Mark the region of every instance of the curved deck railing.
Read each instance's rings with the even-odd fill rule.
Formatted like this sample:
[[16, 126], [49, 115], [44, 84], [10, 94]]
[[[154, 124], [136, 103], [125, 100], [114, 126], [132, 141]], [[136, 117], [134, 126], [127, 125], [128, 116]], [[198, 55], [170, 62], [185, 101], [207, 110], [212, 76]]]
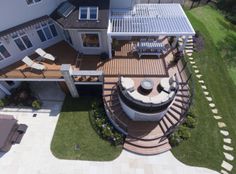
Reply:
[[[181, 85], [182, 90], [183, 88], [187, 89], [188, 93], [189, 94], [184, 103], [183, 106], [180, 120], [175, 124], [170, 127], [164, 135], [159, 137], [160, 138], [166, 138], [178, 128], [178, 125], [181, 125], [185, 120], [191, 105], [192, 105], [193, 101], [194, 91], [194, 82], [192, 79], [192, 75], [191, 71], [188, 67], [188, 63], [184, 60], [186, 59], [182, 59], [182, 60], [178, 62], [177, 67], [181, 80], [179, 80], [179, 85]], [[127, 129], [128, 131], [128, 126], [122, 121], [118, 118], [117, 117], [113, 111], [111, 111], [110, 106], [109, 108], [108, 104], [104, 98], [103, 98], [105, 109], [107, 113], [109, 119], [116, 129], [122, 133], [127, 136], [128, 134]], [[115, 89], [113, 87], [113, 93]], [[118, 86], [118, 81], [117, 84], [116, 86]]]

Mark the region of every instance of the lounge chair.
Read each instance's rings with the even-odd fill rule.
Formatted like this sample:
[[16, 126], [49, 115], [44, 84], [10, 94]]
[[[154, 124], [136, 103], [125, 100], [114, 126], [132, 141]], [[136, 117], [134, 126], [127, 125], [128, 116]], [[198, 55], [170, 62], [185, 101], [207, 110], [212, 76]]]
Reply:
[[23, 58], [22, 61], [27, 65], [32, 68], [39, 70], [44, 70], [45, 68], [45, 66], [40, 64], [33, 61], [27, 56]]
[[55, 57], [52, 55], [48, 53], [46, 53], [43, 49], [39, 48], [34, 51], [43, 58], [46, 59], [53, 61], [55, 61]]

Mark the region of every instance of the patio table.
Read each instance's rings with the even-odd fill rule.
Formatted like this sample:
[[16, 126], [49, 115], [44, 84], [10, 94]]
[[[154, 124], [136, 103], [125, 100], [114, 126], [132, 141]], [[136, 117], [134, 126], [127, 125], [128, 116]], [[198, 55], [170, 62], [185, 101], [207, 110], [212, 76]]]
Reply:
[[139, 43], [138, 41], [136, 48], [138, 52], [140, 58], [143, 55], [157, 55], [158, 57], [163, 54], [163, 52], [165, 49], [164, 44], [162, 42], [152, 41], [140, 41]]

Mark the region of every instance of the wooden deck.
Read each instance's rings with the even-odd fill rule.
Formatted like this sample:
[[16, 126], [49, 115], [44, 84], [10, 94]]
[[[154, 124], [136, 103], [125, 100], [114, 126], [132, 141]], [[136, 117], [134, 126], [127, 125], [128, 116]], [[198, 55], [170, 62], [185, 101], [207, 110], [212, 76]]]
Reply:
[[[32, 79], [62, 79], [62, 75], [60, 69], [62, 64], [71, 64], [73, 69], [78, 70], [102, 70], [106, 76], [117, 76], [121, 75], [142, 77], [146, 76], [151, 77], [164, 76], [168, 76], [168, 71], [166, 63], [166, 59], [171, 59], [173, 56], [171, 52], [163, 57], [159, 58], [155, 56], [148, 56], [140, 58], [137, 58], [130, 54], [132, 48], [130, 42], [122, 44], [121, 48], [116, 51], [114, 58], [106, 61], [101, 61], [98, 56], [90, 56], [86, 55], [77, 59], [77, 52], [73, 48], [63, 41], [56, 44], [44, 50], [56, 57], [55, 62], [44, 60], [39, 63], [45, 65], [46, 70], [42, 71], [34, 70], [28, 67], [21, 61], [16, 62], [16, 63], [5, 68], [0, 71], [0, 78], [5, 79], [23, 79], [27, 78]], [[36, 59], [36, 54], [29, 56], [33, 59]]]

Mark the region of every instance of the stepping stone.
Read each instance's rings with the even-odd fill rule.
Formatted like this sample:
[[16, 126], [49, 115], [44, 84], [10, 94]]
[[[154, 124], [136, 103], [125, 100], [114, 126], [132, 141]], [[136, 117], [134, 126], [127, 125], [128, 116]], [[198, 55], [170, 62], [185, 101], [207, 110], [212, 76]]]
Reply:
[[203, 92], [205, 96], [206, 94], [206, 96], [209, 95], [209, 92], [205, 91]]
[[193, 49], [193, 46], [185, 46], [185, 49]]
[[214, 114], [218, 114], [218, 109], [212, 109], [212, 113]]
[[221, 167], [230, 172], [233, 168], [233, 166], [229, 163], [225, 161], [223, 161], [221, 165]]
[[217, 120], [222, 119], [222, 117], [220, 116], [215, 116], [213, 117]]
[[212, 98], [210, 97], [206, 97], [206, 98], [210, 103], [212, 100]]
[[204, 84], [204, 80], [200, 80], [197, 82]]
[[193, 53], [193, 50], [185, 50], [186, 53]]
[[227, 127], [225, 123], [223, 122], [218, 122], [218, 127], [221, 128]]
[[190, 60], [190, 64], [195, 64], [197, 62], [191, 61]]
[[201, 85], [201, 88], [205, 90], [208, 88], [204, 85]]
[[202, 76], [203, 75], [199, 74], [195, 76], [198, 78], [201, 78]]
[[229, 134], [229, 132], [224, 130], [220, 130], [220, 133], [225, 136], [228, 136]]
[[230, 161], [233, 161], [234, 160], [234, 156], [228, 153], [225, 152], [223, 153], [226, 159]]
[[189, 60], [194, 60], [194, 58], [193, 57], [189, 57]]
[[231, 139], [229, 138], [225, 138], [222, 140], [226, 143], [231, 144]]
[[197, 70], [194, 70], [195, 73], [199, 73], [201, 71]]
[[192, 56], [192, 53], [187, 53], [187, 56]]
[[195, 65], [191, 66], [195, 69], [199, 68]]
[[221, 170], [221, 174], [229, 174], [227, 171], [223, 170]]
[[214, 109], [215, 105], [214, 103], [210, 103], [209, 105], [212, 109], [213, 107]]
[[233, 151], [234, 149], [235, 148], [225, 145], [223, 145], [224, 150], [229, 151]]

